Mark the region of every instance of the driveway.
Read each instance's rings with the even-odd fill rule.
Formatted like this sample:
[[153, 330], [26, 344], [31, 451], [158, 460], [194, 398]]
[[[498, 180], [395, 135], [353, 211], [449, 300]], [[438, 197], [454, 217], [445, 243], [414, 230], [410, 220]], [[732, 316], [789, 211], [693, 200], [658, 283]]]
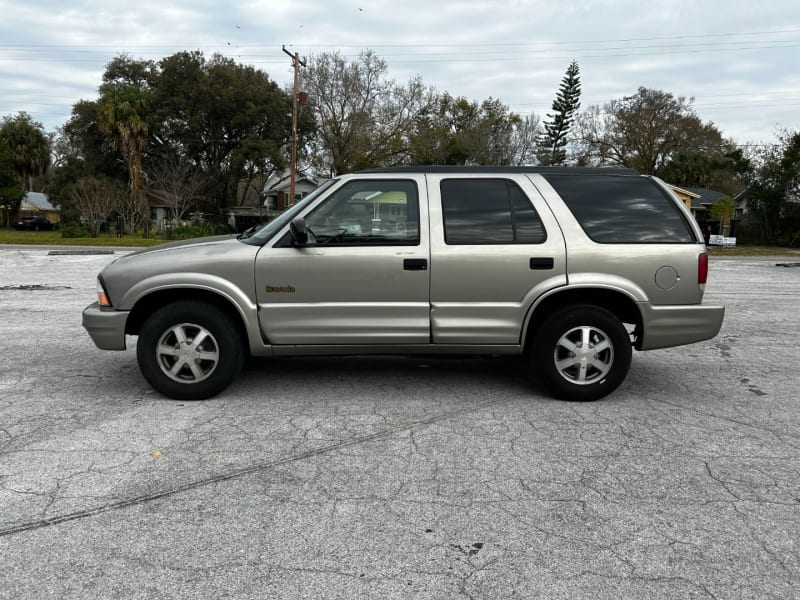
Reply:
[[520, 360], [506, 359], [331, 358], [251, 361], [241, 380], [217, 398], [202, 402], [171, 401], [153, 392], [139, 375], [133, 347], [117, 354], [96, 349], [80, 326], [80, 311], [95, 297], [95, 275], [114, 255], [50, 255], [43, 249], [3, 249], [0, 258], [0, 598], [593, 598], [790, 598], [800, 596], [800, 361], [799, 328], [800, 268], [774, 266], [788, 259], [713, 260], [706, 300], [727, 304], [726, 319], [719, 337], [693, 346], [635, 354], [629, 378], [612, 397], [592, 404], [558, 402], [531, 386]]

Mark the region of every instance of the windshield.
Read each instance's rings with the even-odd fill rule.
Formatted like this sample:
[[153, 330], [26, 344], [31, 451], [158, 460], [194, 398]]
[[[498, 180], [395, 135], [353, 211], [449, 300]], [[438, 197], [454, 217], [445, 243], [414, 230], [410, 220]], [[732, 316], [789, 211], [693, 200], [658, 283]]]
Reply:
[[322, 193], [334, 184], [339, 179], [330, 179], [321, 184], [318, 188], [293, 205], [282, 212], [281, 214], [247, 237], [239, 238], [242, 242], [253, 245], [262, 245], [273, 236], [298, 214], [317, 198]]

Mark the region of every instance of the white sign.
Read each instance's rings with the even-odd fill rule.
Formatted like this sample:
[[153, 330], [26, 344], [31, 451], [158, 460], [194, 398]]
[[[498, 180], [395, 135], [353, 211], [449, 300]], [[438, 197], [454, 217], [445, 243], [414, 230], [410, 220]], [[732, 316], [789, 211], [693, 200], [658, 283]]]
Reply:
[[709, 245], [724, 246], [729, 246], [736, 247], [736, 237], [727, 237], [719, 235], [711, 235], [709, 239]]

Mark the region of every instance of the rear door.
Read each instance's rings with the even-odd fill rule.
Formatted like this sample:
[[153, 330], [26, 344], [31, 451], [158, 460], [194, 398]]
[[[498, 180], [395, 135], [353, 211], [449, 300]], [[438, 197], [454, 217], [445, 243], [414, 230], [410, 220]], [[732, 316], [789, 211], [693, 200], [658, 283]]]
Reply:
[[430, 334], [428, 218], [424, 176], [394, 176], [352, 178], [347, 180], [303, 215], [309, 230], [309, 242], [302, 247], [292, 246], [288, 233], [258, 254], [255, 268], [256, 290], [261, 328], [269, 343], [277, 345], [341, 345], [430, 344]]
[[551, 211], [528, 178], [521, 174], [486, 175], [485, 174], [433, 174], [427, 177], [431, 225], [431, 327], [434, 344], [520, 344], [523, 325], [528, 309], [543, 292], [566, 284], [566, 254], [563, 236]]

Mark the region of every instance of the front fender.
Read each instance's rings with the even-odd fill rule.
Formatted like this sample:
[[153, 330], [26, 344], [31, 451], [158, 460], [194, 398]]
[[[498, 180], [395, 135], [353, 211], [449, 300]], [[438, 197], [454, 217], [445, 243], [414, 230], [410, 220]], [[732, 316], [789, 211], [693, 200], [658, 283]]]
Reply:
[[176, 292], [187, 293], [193, 290], [213, 293], [228, 302], [237, 312], [242, 320], [247, 333], [249, 347], [252, 354], [264, 354], [266, 350], [264, 342], [260, 337], [257, 312], [257, 304], [253, 302], [248, 294], [230, 281], [219, 276], [202, 273], [167, 273], [153, 276], [138, 282], [128, 290], [117, 304], [116, 308], [123, 311], [133, 311], [137, 304], [154, 294], [162, 292]]

